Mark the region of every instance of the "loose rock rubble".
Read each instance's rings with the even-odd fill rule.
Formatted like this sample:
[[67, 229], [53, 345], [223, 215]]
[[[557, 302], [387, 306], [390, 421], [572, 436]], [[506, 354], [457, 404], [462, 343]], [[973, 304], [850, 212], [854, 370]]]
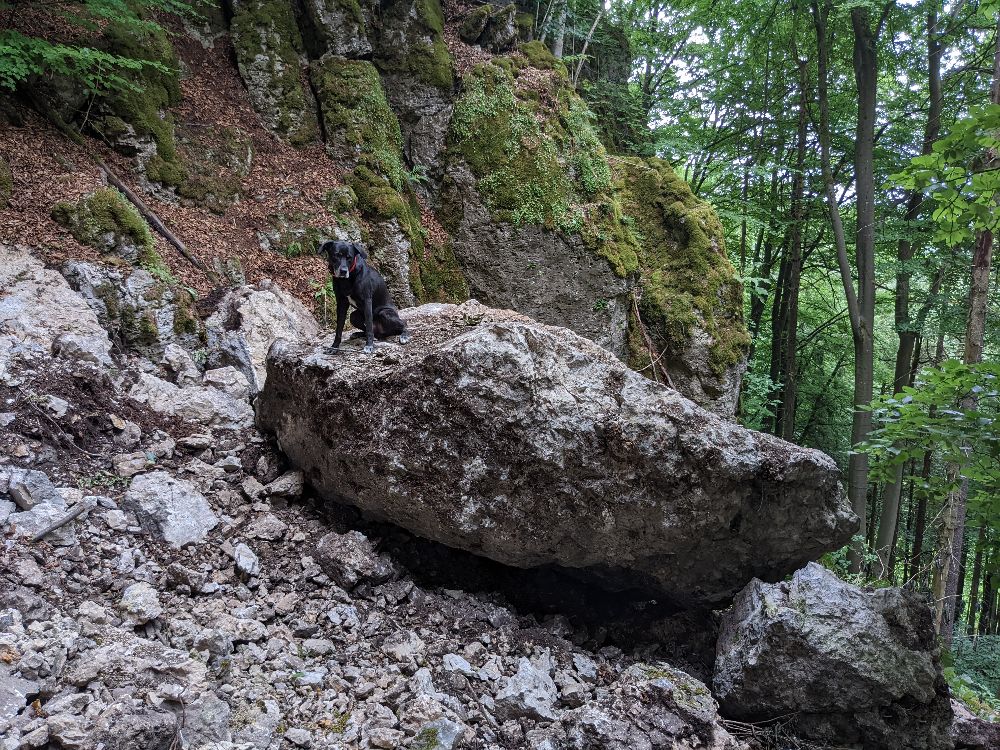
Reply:
[[[415, 538], [398, 527], [363, 520], [347, 507], [316, 500], [302, 470], [295, 469], [252, 424], [250, 377], [239, 366], [222, 363], [205, 373], [191, 357], [168, 345], [156, 360], [125, 356], [110, 371], [83, 351], [53, 359], [45, 348], [9, 350], [0, 382], [0, 631], [0, 749], [247, 750], [410, 748], [417, 750], [651, 750], [658, 748], [746, 749], [728, 730], [706, 682], [712, 676], [717, 618], [699, 610], [673, 614], [660, 603], [605, 593], [551, 570], [519, 571]], [[987, 735], [968, 717], [956, 730], [972, 748]], [[62, 524], [36, 542], [32, 538], [56, 522]], [[66, 332], [54, 318], [53, 340]], [[925, 677], [937, 685], [932, 662]]]

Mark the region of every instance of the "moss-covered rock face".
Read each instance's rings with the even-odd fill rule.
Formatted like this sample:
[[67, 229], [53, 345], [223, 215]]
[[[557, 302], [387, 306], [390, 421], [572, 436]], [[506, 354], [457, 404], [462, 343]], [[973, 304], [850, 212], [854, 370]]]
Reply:
[[304, 46], [294, 15], [292, 5], [284, 0], [240, 0], [234, 3], [234, 13], [230, 27], [240, 73], [246, 83], [253, 105], [270, 129], [294, 145], [302, 145], [314, 141], [319, 135], [315, 106], [312, 97], [304, 88], [300, 76]]
[[113, 188], [102, 188], [83, 198], [76, 204], [62, 202], [55, 204], [51, 210], [52, 218], [67, 229], [77, 241], [106, 253], [113, 253], [133, 264], [152, 261], [157, 256], [149, 227], [138, 212], [119, 191]]
[[[466, 162], [478, 179], [478, 188], [497, 217], [516, 224], [542, 224], [548, 228], [571, 232], [582, 229], [590, 206], [609, 191], [612, 179], [606, 153], [593, 128], [590, 111], [557, 73], [542, 79], [542, 91], [535, 76], [531, 85], [520, 86], [517, 76], [525, 65], [519, 58], [505, 58], [476, 68], [465, 81], [464, 92], [456, 104], [450, 132], [450, 148]], [[620, 276], [634, 269], [634, 262], [617, 263]]]
[[186, 175], [178, 157], [174, 135], [174, 121], [166, 109], [180, 101], [179, 63], [165, 31], [161, 29], [140, 32], [113, 22], [105, 28], [103, 38], [106, 46], [111, 53], [151, 63], [133, 76], [136, 90], [118, 90], [101, 98], [95, 107], [96, 113], [87, 125], [125, 155], [139, 157], [150, 180], [174, 186], [180, 183]]
[[[639, 265], [643, 292], [639, 308], [646, 325], [668, 352], [679, 354], [687, 348], [693, 332], [699, 328], [711, 338], [708, 363], [715, 376], [723, 376], [726, 371], [744, 360], [749, 341], [742, 319], [742, 287], [725, 252], [723, 227], [711, 206], [694, 196], [688, 184], [678, 176], [667, 162], [657, 159], [619, 158], [612, 162], [621, 186], [624, 208], [634, 220], [636, 230], [641, 237]], [[648, 352], [631, 352], [638, 361], [648, 358]]]
[[[456, 232], [460, 256], [477, 298], [496, 305], [530, 279], [536, 260], [528, 260], [533, 226], [543, 232], [534, 242], [534, 255], [562, 284], [534, 286], [530, 299], [515, 299], [515, 308], [551, 323], [566, 325], [599, 341], [650, 374], [649, 362], [666, 353], [661, 362], [680, 390], [703, 405], [731, 415], [745, 363], [747, 336], [742, 320], [742, 289], [724, 251], [722, 226], [710, 206], [696, 198], [665, 161], [609, 157], [596, 132], [592, 114], [557, 68], [546, 76], [525, 72], [526, 58], [536, 57], [544, 64], [552, 61], [545, 47], [527, 45], [525, 57], [502, 58], [475, 69], [466, 80], [451, 123], [449, 147], [452, 163], [441, 192], [440, 215], [447, 228]], [[471, 225], [468, 214], [478, 209], [466, 196], [472, 189], [482, 198], [494, 223], [515, 225], [506, 231], [508, 248], [526, 244], [525, 258], [512, 265], [473, 248], [490, 234], [480, 217]], [[624, 286], [615, 284], [596, 267], [586, 267], [587, 283], [581, 283], [581, 248], [607, 262], [605, 273], [623, 279]], [[460, 165], [466, 165], [476, 179], [474, 186], [464, 184]], [[563, 304], [569, 288], [577, 298], [572, 308]], [[563, 262], [547, 251], [557, 245]]]
[[425, 84], [442, 89], [450, 89], [453, 84], [453, 71], [451, 57], [443, 38], [444, 20], [439, 0], [392, 0], [381, 7], [382, 25], [380, 38], [376, 51], [376, 63], [380, 71], [389, 75], [412, 77]]
[[387, 101], [377, 69], [371, 62], [328, 55], [313, 65], [312, 80], [320, 105], [327, 141], [327, 147], [332, 155], [353, 164], [361, 164], [387, 179], [396, 191], [402, 188], [407, 174], [402, 163], [402, 138], [398, 121]]
[[310, 54], [317, 57], [327, 53], [349, 57], [360, 57], [372, 53], [372, 48], [367, 38], [366, 21], [359, 0], [303, 0], [302, 4], [306, 21], [303, 37]]
[[253, 158], [253, 148], [251, 138], [239, 128], [228, 127], [217, 130], [191, 125], [177, 127], [176, 133], [179, 161], [183, 168], [183, 177], [175, 187], [176, 193], [184, 201], [204, 206], [221, 215], [238, 198], [242, 186], [241, 182], [249, 173]]
[[460, 37], [469, 44], [476, 44], [497, 53], [509, 50], [517, 39], [519, 32], [517, 6], [511, 3], [499, 8], [489, 4], [476, 7], [467, 14], [459, 30]]

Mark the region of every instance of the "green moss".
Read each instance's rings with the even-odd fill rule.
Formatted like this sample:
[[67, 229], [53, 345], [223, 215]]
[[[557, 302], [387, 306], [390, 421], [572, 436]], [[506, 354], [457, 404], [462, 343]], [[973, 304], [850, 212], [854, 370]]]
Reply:
[[534, 15], [531, 13], [518, 13], [515, 18], [515, 22], [518, 30], [518, 39], [522, 42], [528, 42], [532, 39], [534, 32]]
[[588, 111], [582, 101], [558, 82], [550, 82], [556, 103], [544, 105], [529, 92], [518, 91], [512, 69], [501, 63], [517, 64], [510, 58], [500, 58], [494, 62], [477, 67], [466, 81], [463, 95], [456, 104], [450, 132], [450, 142], [453, 150], [461, 155], [478, 179], [478, 188], [493, 212], [501, 218], [518, 224], [531, 223], [565, 231], [578, 231], [583, 224], [586, 203], [610, 185], [610, 174], [605, 153], [589, 120]]
[[[663, 160], [609, 157], [598, 136], [593, 114], [564, 78], [553, 75], [543, 96], [535, 96], [517, 85], [518, 64], [501, 58], [473, 70], [455, 107], [449, 138], [450, 154], [461, 156], [477, 178], [477, 189], [496, 218], [516, 224], [540, 224], [552, 230], [576, 234], [620, 276], [635, 276], [641, 290], [639, 309], [643, 322], [660, 348], [678, 354], [686, 350], [695, 327], [706, 331], [712, 340], [709, 361], [714, 372], [721, 374], [744, 356], [749, 341], [742, 320], [742, 289], [724, 251], [722, 226], [711, 206], [695, 197], [688, 186]], [[461, 200], [447, 184], [442, 184], [442, 222], [453, 231], [461, 221]], [[650, 361], [635, 320], [631, 321], [629, 346], [632, 365], [639, 369]], [[528, 43], [528, 55], [543, 59], [548, 51], [539, 43]]]
[[326, 56], [313, 66], [312, 77], [328, 138], [328, 148], [341, 158], [354, 160], [386, 178], [396, 190], [402, 189], [407, 174], [402, 162], [402, 138], [399, 123], [386, 98], [378, 72], [371, 62], [332, 56]]
[[440, 740], [439, 731], [435, 728], [426, 728], [419, 732], [414, 739], [410, 747], [414, 750], [437, 750], [442, 746]]
[[545, 44], [537, 39], [520, 45], [519, 50], [532, 67], [544, 70], [555, 70], [565, 75], [568, 73], [564, 63], [556, 58]]
[[347, 179], [356, 196], [358, 208], [366, 218], [372, 221], [397, 221], [401, 230], [409, 242], [410, 287], [419, 302], [440, 301], [460, 301], [468, 298], [468, 286], [449, 241], [442, 245], [435, 245], [427, 242], [421, 221], [419, 208], [407, 185], [402, 192], [398, 191], [383, 177], [360, 164]]
[[412, 76], [425, 83], [439, 88], [450, 89], [453, 83], [453, 70], [451, 57], [443, 37], [444, 21], [440, 0], [413, 0], [412, 6], [414, 13], [410, 14], [410, 3], [398, 2], [391, 7], [389, 13], [398, 16], [390, 20], [405, 28], [407, 36], [405, 43], [383, 53], [377, 60], [378, 68], [386, 73]]
[[341, 185], [326, 192], [323, 197], [322, 201], [325, 208], [329, 211], [335, 213], [342, 213], [350, 211], [357, 207], [358, 201], [357, 197], [352, 188], [348, 185]]
[[250, 89], [252, 98], [256, 92], [255, 104], [270, 126], [294, 145], [304, 145], [314, 141], [319, 133], [310, 99], [300, 80], [300, 59], [304, 46], [293, 12], [292, 5], [282, 0], [249, 0], [237, 4], [230, 28], [240, 73]]
[[155, 253], [152, 235], [147, 224], [132, 204], [115, 188], [101, 188], [84, 197], [76, 204], [61, 202], [54, 205], [51, 210], [51, 215], [54, 220], [68, 229], [77, 241], [105, 252], [113, 251], [125, 245], [137, 247], [141, 258], [144, 254]]
[[193, 305], [194, 299], [189, 291], [177, 288], [174, 293], [174, 301], [175, 307], [173, 321], [173, 330], [176, 335], [196, 335], [201, 332], [198, 319], [193, 311]]
[[477, 7], [467, 14], [460, 28], [459, 33], [462, 40], [470, 44], [475, 44], [485, 29], [494, 10], [492, 5], [486, 4]]
[[[643, 321], [656, 339], [670, 351], [680, 353], [686, 346], [693, 328], [700, 327], [711, 336], [710, 363], [715, 374], [721, 374], [745, 355], [749, 339], [742, 321], [742, 288], [726, 255], [721, 223], [711, 206], [694, 196], [687, 183], [676, 174], [667, 162], [654, 158], [646, 160], [632, 157], [614, 159], [612, 163], [620, 182], [624, 208], [634, 218], [636, 231], [642, 238], [639, 255], [641, 298], [639, 306]], [[647, 364], [649, 357], [644, 345], [629, 347], [632, 366]]]
[[128, 134], [129, 125], [137, 137], [151, 137], [156, 145], [156, 157], [160, 163], [158, 167], [164, 175], [169, 174], [164, 164], [174, 164], [177, 159], [173, 120], [164, 110], [180, 101], [179, 70], [178, 59], [165, 31], [161, 28], [138, 31], [133, 27], [111, 22], [105, 28], [103, 37], [109, 51], [118, 55], [151, 63], [134, 75], [135, 90], [117, 90], [102, 99], [100, 109], [104, 114], [94, 119], [94, 128], [112, 142]]

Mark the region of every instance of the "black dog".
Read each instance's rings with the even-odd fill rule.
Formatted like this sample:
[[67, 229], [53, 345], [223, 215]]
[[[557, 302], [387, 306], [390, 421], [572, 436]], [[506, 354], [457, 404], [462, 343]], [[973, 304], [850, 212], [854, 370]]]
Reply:
[[336, 336], [329, 353], [338, 353], [349, 305], [353, 301], [356, 308], [350, 315], [350, 322], [358, 331], [352, 334], [351, 338], [366, 336], [365, 354], [374, 352], [374, 338], [383, 339], [398, 335], [401, 343], [405, 344], [409, 339], [409, 334], [392, 301], [383, 277], [375, 270], [366, 265], [367, 255], [361, 244], [341, 241], [326, 241], [319, 246], [318, 254], [326, 256], [333, 280], [337, 306], [337, 319]]

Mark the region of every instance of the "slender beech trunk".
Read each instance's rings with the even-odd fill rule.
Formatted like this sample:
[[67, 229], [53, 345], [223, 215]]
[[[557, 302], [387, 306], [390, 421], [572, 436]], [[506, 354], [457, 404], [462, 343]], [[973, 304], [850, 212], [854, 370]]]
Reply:
[[798, 61], [800, 97], [797, 136], [796, 172], [793, 178], [791, 212], [792, 225], [787, 274], [785, 311], [783, 323], [784, 334], [783, 349], [783, 381], [782, 396], [779, 410], [780, 420], [776, 433], [790, 442], [794, 436], [795, 416], [797, 400], [797, 330], [805, 216], [805, 165], [807, 141], [808, 105], [808, 60]]
[[[874, 256], [875, 186], [873, 166], [877, 84], [877, 37], [871, 26], [869, 6], [856, 6], [851, 9], [851, 19], [854, 36], [853, 64], [859, 104], [854, 159], [856, 206], [855, 263], [858, 284], [852, 327], [855, 356], [852, 429], [851, 436], [852, 445], [857, 445], [867, 439], [872, 425], [871, 413], [864, 409], [872, 400], [874, 364], [873, 333], [875, 295]], [[849, 460], [848, 495], [854, 511], [864, 523], [867, 516], [868, 456], [860, 452], [853, 452]], [[858, 573], [861, 569], [863, 550], [856, 546], [851, 550], [851, 570]], [[847, 286], [854, 288], [849, 269], [841, 272]]]
[[[943, 645], [950, 648], [954, 628], [959, 582], [959, 562], [963, 554], [964, 532], [968, 494], [968, 479], [962, 478], [957, 489], [949, 493], [942, 515], [933, 591], [935, 603], [935, 623]], [[966, 365], [982, 362], [988, 302], [989, 281], [993, 248], [993, 237], [990, 229], [984, 229], [977, 234], [973, 255], [964, 358]], [[1000, 105], [1000, 18], [998, 18], [991, 97], [991, 104]], [[963, 411], [974, 410], [978, 401], [974, 393], [962, 400], [959, 408]], [[990, 148], [985, 164], [991, 167], [997, 163], [997, 152]], [[949, 479], [954, 481], [958, 474], [958, 467], [951, 464], [948, 468]]]
[[970, 588], [970, 597], [966, 630], [967, 635], [974, 635], [979, 617], [980, 591], [983, 554], [985, 543], [986, 522], [983, 522], [980, 526], [977, 539]]
[[559, 0], [559, 5], [556, 17], [556, 24], [554, 34], [552, 51], [555, 58], [560, 60], [563, 56], [565, 37], [565, 32], [568, 7], [568, 0]]
[[604, 12], [603, 6], [601, 6], [598, 11], [591, 27], [586, 37], [580, 54], [580, 58], [573, 77], [573, 84], [574, 88], [578, 85], [579, 79], [583, 69], [586, 58], [586, 53], [599, 22]]
[[[896, 355], [893, 388], [896, 394], [910, 383], [911, 361], [919, 331], [910, 318], [910, 271], [908, 265], [914, 255], [914, 244], [907, 238], [902, 238], [897, 245], [897, 266], [895, 297], [895, 325], [899, 341]], [[922, 154], [929, 154], [940, 133], [942, 97], [941, 92], [941, 60], [944, 49], [938, 38], [936, 7], [932, 7], [926, 17], [926, 40], [928, 52], [928, 76], [929, 108], [922, 145]], [[895, 557], [891, 548], [897, 526], [900, 496], [903, 478], [903, 464], [896, 468], [894, 479], [885, 488], [876, 549], [882, 568], [880, 578], [894, 578], [889, 559]], [[919, 215], [923, 197], [921, 192], [914, 190], [909, 193], [904, 218], [906, 224], [912, 225]]]

